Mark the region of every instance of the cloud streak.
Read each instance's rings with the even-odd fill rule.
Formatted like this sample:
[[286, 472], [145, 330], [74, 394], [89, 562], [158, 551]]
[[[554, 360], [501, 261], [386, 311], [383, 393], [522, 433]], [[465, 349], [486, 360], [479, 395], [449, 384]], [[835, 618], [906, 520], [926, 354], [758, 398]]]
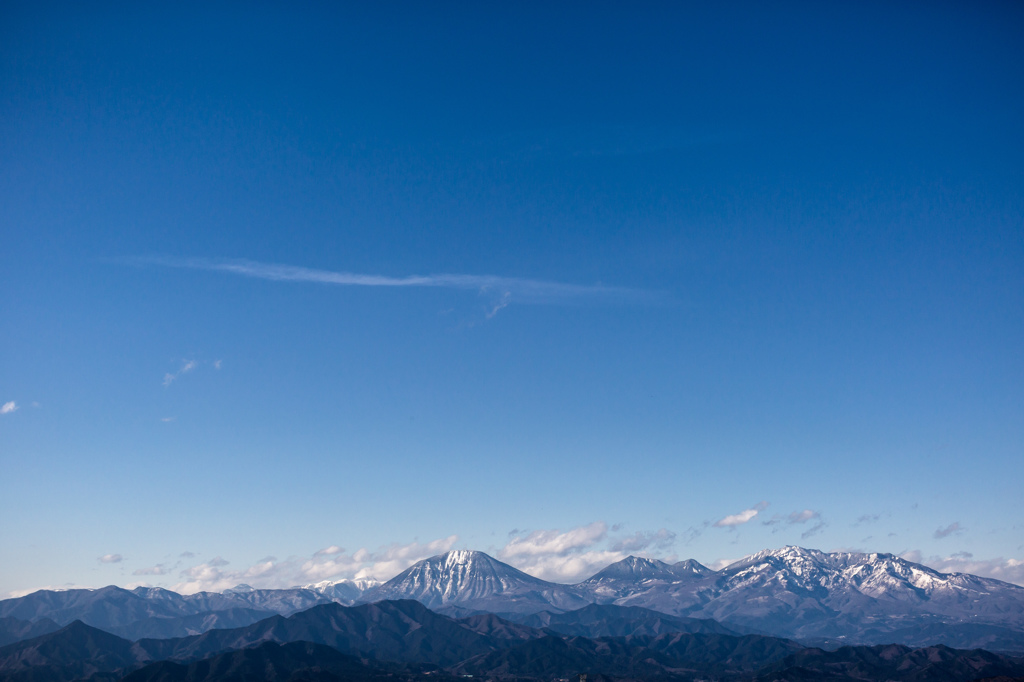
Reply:
[[755, 518], [758, 514], [769, 506], [769, 502], [763, 501], [753, 507], [735, 514], [729, 515], [715, 522], [712, 526], [719, 527], [732, 528], [749, 522]]
[[[555, 582], [571, 583], [590, 576], [607, 565], [622, 559], [626, 556], [620, 548], [604, 549], [600, 547], [608, 537], [608, 525], [602, 521], [595, 522], [565, 531], [555, 529], [534, 531], [524, 535], [513, 536], [506, 545], [497, 552], [498, 558], [531, 575]], [[652, 538], [656, 544], [659, 538]]]
[[942, 539], [951, 535], [955, 535], [963, 532], [964, 528], [961, 527], [959, 522], [955, 522], [945, 527], [937, 529], [934, 534], [934, 539]]
[[136, 576], [150, 575], [159, 576], [166, 575], [168, 572], [164, 564], [158, 564], [154, 566], [145, 568], [135, 569], [132, 574]]
[[166, 373], [163, 382], [163, 386], [167, 387], [181, 376], [195, 370], [198, 364], [195, 360], [183, 360], [180, 368], [177, 372], [171, 373]]
[[141, 266], [154, 266], [220, 272], [265, 280], [284, 282], [304, 282], [342, 286], [402, 288], [406, 287], [441, 288], [495, 292], [497, 300], [489, 310], [489, 318], [511, 302], [540, 303], [568, 302], [573, 300], [601, 298], [637, 302], [654, 300], [658, 296], [650, 291], [600, 285], [583, 285], [544, 280], [486, 275], [451, 274], [413, 275], [399, 277], [370, 274], [322, 270], [290, 265], [264, 263], [246, 260], [224, 260], [191, 258], [183, 259], [157, 257], [130, 259], [129, 263]]
[[815, 522], [813, 526], [801, 533], [801, 539], [806, 539], [815, 535], [825, 528], [828, 525], [821, 519], [821, 515], [819, 511], [808, 509], [803, 509], [805, 510], [793, 512], [786, 516], [776, 514], [771, 519], [761, 522], [766, 526], [775, 526], [773, 534], [779, 530], [780, 524], [784, 523], [789, 526], [797, 524], [804, 525], [811, 521]]

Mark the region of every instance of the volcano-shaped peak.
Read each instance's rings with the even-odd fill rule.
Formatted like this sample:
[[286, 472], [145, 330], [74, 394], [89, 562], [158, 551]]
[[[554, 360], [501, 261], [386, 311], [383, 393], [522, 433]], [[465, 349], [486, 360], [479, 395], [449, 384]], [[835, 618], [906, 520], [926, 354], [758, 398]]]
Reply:
[[371, 601], [390, 599], [414, 599], [434, 609], [450, 606], [501, 612], [531, 612], [554, 607], [561, 610], [581, 607], [587, 603], [565, 586], [545, 581], [527, 574], [482, 552], [465, 550], [454, 550], [443, 554], [422, 560], [389, 581], [365, 594], [362, 600]]

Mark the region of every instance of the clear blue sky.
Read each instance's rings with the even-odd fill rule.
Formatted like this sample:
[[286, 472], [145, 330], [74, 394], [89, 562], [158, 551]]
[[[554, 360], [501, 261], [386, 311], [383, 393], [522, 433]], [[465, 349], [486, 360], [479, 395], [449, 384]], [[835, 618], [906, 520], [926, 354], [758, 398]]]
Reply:
[[538, 574], [569, 580], [625, 553], [713, 562], [784, 544], [890, 552], [1024, 582], [1024, 45], [1024, 8], [1018, 3], [677, 3], [632, 5], [524, 3], [104, 5], [7, 2], [0, 18], [0, 595], [42, 586], [152, 583], [196, 589], [242, 581], [279, 586], [319, 577], [384, 574], [449, 545], [485, 550]]

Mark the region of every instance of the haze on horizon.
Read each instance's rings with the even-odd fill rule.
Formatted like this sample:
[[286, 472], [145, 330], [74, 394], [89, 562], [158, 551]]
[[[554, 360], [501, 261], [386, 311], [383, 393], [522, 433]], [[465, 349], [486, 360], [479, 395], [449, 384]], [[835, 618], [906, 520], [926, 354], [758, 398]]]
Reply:
[[478, 549], [542, 579], [573, 583], [630, 554], [672, 561], [692, 558], [715, 569], [759, 550], [787, 545], [896, 554], [932, 567], [1024, 582], [1024, 128], [1024, 7], [991, 1], [968, 6], [802, 5], [416, 5], [261, 7], [5, 3], [0, 10], [0, 288], [0, 549], [0, 597], [46, 587], [150, 584], [186, 590], [289, 586], [339, 578], [388, 579], [418, 560], [455, 548]]

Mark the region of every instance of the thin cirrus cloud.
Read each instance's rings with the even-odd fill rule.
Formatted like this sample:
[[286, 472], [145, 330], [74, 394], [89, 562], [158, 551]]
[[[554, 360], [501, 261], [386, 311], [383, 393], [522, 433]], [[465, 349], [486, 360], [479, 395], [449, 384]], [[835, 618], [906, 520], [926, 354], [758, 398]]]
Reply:
[[797, 525], [804, 525], [811, 521], [815, 521], [814, 525], [801, 533], [801, 539], [806, 539], [815, 535], [825, 528], [827, 525], [821, 518], [820, 512], [809, 509], [803, 509], [805, 510], [793, 512], [785, 516], [777, 514], [770, 519], [762, 522], [764, 526], [774, 526], [773, 534], [779, 531], [780, 525], [784, 523], [788, 526]]
[[497, 299], [489, 309], [488, 317], [492, 317], [514, 300], [521, 303], [566, 303], [576, 300], [601, 298], [626, 302], [651, 302], [659, 298], [657, 292], [601, 285], [584, 285], [544, 280], [487, 275], [447, 274], [391, 276], [323, 270], [290, 265], [265, 263], [246, 260], [225, 260], [193, 258], [141, 257], [128, 260], [129, 264], [220, 272], [253, 278], [284, 282], [306, 282], [340, 286], [444, 288], [496, 293]]
[[713, 524], [714, 527], [727, 528], [733, 528], [737, 526], [745, 524], [753, 520], [758, 514], [769, 506], [768, 501], [762, 501], [753, 507], [731, 515], [727, 515]]
[[965, 530], [960, 524], [959, 522], [955, 522], [945, 527], [937, 529], [934, 534], [934, 539], [942, 539], [952, 535], [959, 534]]
[[675, 532], [662, 528], [655, 532], [645, 532], [637, 531], [631, 536], [627, 536], [616, 541], [611, 545], [610, 549], [621, 552], [639, 552], [652, 548], [656, 550], [667, 550], [673, 545], [677, 537]]
[[136, 569], [132, 575], [139, 576], [150, 575], [159, 576], [166, 575], [168, 571], [164, 564], [158, 564], [152, 567]]
[[182, 363], [178, 371], [171, 373], [166, 373], [162, 383], [165, 387], [169, 386], [180, 377], [195, 370], [198, 365], [196, 360], [182, 360]]

